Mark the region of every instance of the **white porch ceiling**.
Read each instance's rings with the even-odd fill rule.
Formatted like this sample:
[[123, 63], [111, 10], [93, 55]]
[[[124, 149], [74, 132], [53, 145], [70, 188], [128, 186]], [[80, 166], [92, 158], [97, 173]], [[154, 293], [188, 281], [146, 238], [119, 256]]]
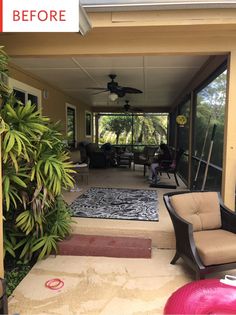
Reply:
[[93, 95], [98, 91], [86, 89], [89, 87], [102, 87], [106, 88], [107, 82], [110, 81], [109, 74], [117, 74], [116, 80], [120, 86], [130, 86], [142, 90], [143, 94], [126, 94], [126, 96], [118, 99], [118, 105], [123, 105], [125, 100], [129, 100], [131, 105], [142, 107], [169, 107], [174, 101], [179, 94], [191, 80], [201, 67], [205, 63], [209, 56], [184, 56], [155, 56], [89, 57], [68, 57], [12, 58], [11, 62], [21, 68], [48, 83], [58, 88], [67, 94], [86, 104], [96, 107], [113, 106], [117, 106], [117, 102], [113, 102], [109, 101], [108, 96], [109, 92]]

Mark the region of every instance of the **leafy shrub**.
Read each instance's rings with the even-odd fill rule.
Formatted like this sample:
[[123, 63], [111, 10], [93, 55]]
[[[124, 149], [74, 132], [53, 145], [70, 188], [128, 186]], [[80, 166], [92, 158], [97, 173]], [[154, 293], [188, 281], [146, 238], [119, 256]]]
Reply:
[[57, 125], [51, 125], [48, 118], [42, 116], [35, 106], [28, 102], [24, 105], [20, 103], [11, 95], [0, 111], [0, 114], [5, 124], [5, 129], [2, 135], [3, 179], [3, 184], [4, 238], [4, 249], [7, 254], [25, 261], [29, 261], [35, 258], [41, 259], [57, 249], [57, 241], [67, 236], [70, 232], [71, 217], [68, 208], [61, 197], [62, 189], [67, 189], [73, 186], [73, 179], [71, 175], [74, 172], [68, 154], [65, 149], [61, 133], [57, 129]]
[[7, 98], [9, 94], [9, 89], [5, 82], [4, 82], [3, 78], [6, 77], [7, 77], [8, 69], [7, 70], [8, 62], [8, 57], [4, 51], [2, 46], [0, 46], [0, 78], [1, 76], [0, 85], [0, 97], [3, 99]]
[[5, 272], [5, 277], [7, 285], [6, 290], [7, 296], [10, 296], [14, 290], [25, 276], [27, 275], [31, 268], [31, 266], [30, 264], [26, 264], [18, 263], [14, 268]]

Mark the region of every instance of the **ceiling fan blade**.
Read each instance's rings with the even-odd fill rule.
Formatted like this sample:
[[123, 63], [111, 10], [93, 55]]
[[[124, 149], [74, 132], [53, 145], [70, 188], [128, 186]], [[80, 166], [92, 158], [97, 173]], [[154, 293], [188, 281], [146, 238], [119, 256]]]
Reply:
[[129, 87], [124, 87], [122, 88], [125, 93], [130, 94], [137, 94], [144, 93], [140, 90], [135, 88]]
[[89, 87], [85, 89], [94, 90], [100, 90], [107, 91], [107, 88], [91, 87]]
[[95, 95], [103, 93], [108, 92], [108, 90], [104, 90], [102, 91], [90, 94], [91, 95]]

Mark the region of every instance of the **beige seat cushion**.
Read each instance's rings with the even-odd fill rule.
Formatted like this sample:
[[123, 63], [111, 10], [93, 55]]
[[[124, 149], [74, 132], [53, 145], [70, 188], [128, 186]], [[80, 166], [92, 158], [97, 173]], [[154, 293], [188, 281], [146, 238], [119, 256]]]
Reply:
[[216, 192], [196, 192], [194, 193], [190, 193], [175, 195], [170, 198], [171, 204], [178, 215], [193, 225], [193, 230], [196, 231], [206, 230], [213, 229], [217, 229], [221, 227], [220, 205], [219, 204], [218, 196]]
[[195, 232], [193, 233], [196, 247], [203, 263], [205, 266], [236, 262], [236, 234], [229, 232], [225, 230], [220, 229], [218, 230], [212, 230]]

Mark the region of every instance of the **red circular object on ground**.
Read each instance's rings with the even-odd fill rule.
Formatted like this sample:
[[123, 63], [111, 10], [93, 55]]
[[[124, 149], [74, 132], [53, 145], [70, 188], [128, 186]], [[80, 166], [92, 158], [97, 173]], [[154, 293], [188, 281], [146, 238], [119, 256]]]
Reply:
[[53, 290], [57, 290], [61, 289], [64, 285], [64, 283], [61, 279], [57, 278], [53, 278], [55, 279], [51, 279], [47, 281], [46, 280], [45, 286], [50, 289]]
[[201, 280], [190, 283], [180, 288], [172, 294], [165, 305], [164, 314], [208, 314], [215, 315], [219, 314], [223, 315], [230, 314], [236, 314], [236, 287], [222, 283], [217, 279], [208, 279], [204, 280]]

